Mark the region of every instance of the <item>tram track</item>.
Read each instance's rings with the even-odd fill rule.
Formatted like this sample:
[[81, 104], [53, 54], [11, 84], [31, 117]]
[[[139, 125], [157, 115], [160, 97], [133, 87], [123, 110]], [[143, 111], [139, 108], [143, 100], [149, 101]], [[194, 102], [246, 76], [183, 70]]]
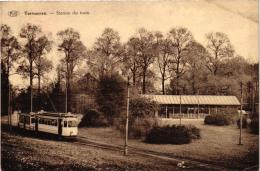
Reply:
[[[128, 146], [128, 152], [131, 154], [141, 155], [164, 160], [172, 161], [177, 163], [184, 162], [186, 166], [186, 168], [199, 167], [205, 168], [207, 170], [217, 170], [222, 171], [229, 170], [236, 171], [236, 169], [221, 166], [197, 160], [179, 157], [172, 154], [169, 154], [155, 151], [151, 150], [147, 150], [145, 149]], [[76, 141], [74, 143], [82, 145], [90, 146], [96, 148], [101, 148], [107, 150], [118, 151], [123, 153], [124, 151], [124, 146], [122, 145], [117, 145], [100, 142], [81, 136], [78, 136]]]

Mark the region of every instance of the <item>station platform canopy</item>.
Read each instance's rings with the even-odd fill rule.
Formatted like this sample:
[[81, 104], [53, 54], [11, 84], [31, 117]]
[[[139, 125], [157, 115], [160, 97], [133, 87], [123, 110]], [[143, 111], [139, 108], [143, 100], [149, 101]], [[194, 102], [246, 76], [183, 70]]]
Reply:
[[236, 96], [230, 96], [210, 95], [142, 95], [142, 97], [145, 97], [150, 99], [156, 102], [161, 105], [177, 105], [181, 103], [181, 104], [186, 105], [198, 105], [196, 104], [205, 105], [224, 106], [238, 106], [241, 104], [240, 103]]

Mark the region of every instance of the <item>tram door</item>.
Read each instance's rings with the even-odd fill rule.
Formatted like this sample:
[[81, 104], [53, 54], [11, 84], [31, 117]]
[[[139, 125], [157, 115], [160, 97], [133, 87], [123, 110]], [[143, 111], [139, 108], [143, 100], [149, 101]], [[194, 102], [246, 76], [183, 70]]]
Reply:
[[58, 135], [62, 135], [62, 119], [60, 117], [58, 120]]

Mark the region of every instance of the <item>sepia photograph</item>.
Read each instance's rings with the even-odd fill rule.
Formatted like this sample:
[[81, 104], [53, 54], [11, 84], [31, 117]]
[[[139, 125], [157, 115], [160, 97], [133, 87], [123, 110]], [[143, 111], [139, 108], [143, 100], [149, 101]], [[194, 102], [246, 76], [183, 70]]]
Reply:
[[91, 1], [0, 1], [1, 78], [1, 171], [186, 171], [259, 171], [259, 0], [183, 0], [103, 1], [93, 0]]

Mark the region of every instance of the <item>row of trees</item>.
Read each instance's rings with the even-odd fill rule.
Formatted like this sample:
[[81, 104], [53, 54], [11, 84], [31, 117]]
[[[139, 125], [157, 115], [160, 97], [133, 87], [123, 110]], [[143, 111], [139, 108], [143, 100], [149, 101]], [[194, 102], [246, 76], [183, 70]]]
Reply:
[[[54, 68], [53, 64], [47, 57], [49, 52], [58, 50], [62, 57], [59, 64], [56, 66], [57, 78], [51, 86], [52, 90], [49, 92], [43, 92], [53, 96], [59, 92], [63, 93], [65, 98], [65, 112], [71, 111], [71, 97], [74, 92], [80, 93], [85, 92], [95, 92], [96, 87], [84, 86], [81, 84], [90, 84], [83, 80], [87, 78], [91, 78], [93, 85], [106, 76], [116, 73], [124, 77], [129, 76], [133, 85], [140, 93], [175, 94], [230, 94], [239, 96], [239, 82], [242, 81], [248, 83], [248, 90], [247, 96], [252, 102], [259, 97], [254, 96], [252, 100], [251, 95], [258, 94], [258, 64], [250, 64], [242, 57], [236, 54], [232, 45], [227, 35], [219, 32], [213, 32], [206, 34], [205, 39], [207, 43], [205, 47], [194, 39], [193, 35], [187, 28], [181, 27], [176, 27], [172, 29], [166, 34], [159, 32], [150, 32], [143, 28], [139, 29], [126, 43], [122, 43], [118, 32], [110, 28], [105, 28], [102, 34], [97, 39], [92, 48], [87, 49], [81, 40], [79, 32], [71, 28], [66, 29], [57, 33], [58, 41], [58, 48], [53, 49], [54, 43], [50, 37], [42, 31], [41, 27], [33, 24], [27, 24], [19, 31], [19, 39], [12, 34], [10, 26], [4, 25], [1, 26], [1, 65], [2, 87], [7, 90], [4, 96], [2, 92], [2, 98], [7, 99], [9, 95], [10, 75], [15, 74], [19, 74], [30, 80], [29, 90], [30, 98], [30, 111], [40, 109], [41, 103], [43, 77], [44, 78], [48, 77], [48, 73]], [[33, 79], [37, 79], [38, 84], [36, 101], [38, 105], [33, 109]], [[160, 90], [155, 86], [159, 79], [161, 83]], [[49, 88], [50, 85], [43, 85]], [[1, 106], [8, 106], [5, 103]], [[85, 90], [92, 89], [93, 91]]]

